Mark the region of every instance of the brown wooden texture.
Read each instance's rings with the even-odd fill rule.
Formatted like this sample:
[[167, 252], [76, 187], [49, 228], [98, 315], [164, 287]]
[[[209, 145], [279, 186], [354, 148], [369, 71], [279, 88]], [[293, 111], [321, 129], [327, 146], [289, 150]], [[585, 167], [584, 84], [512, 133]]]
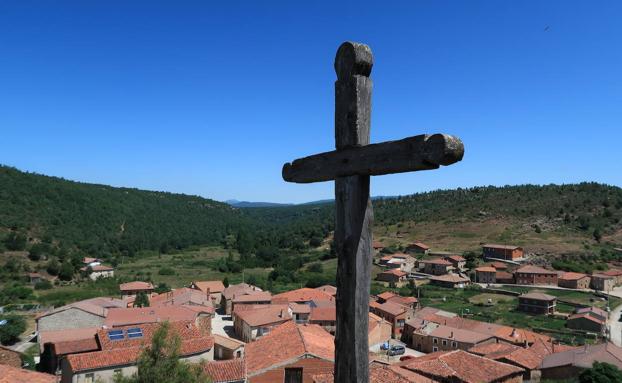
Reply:
[[290, 182], [305, 183], [317, 182], [334, 180], [335, 178], [353, 175], [380, 175], [415, 171], [436, 169], [441, 165], [448, 165], [461, 160], [463, 155], [464, 149], [462, 142], [456, 137], [440, 134], [433, 135], [420, 135], [396, 141], [391, 141], [359, 147], [350, 147], [345, 149], [322, 153], [296, 160], [283, 166], [282, 175], [285, 180]]
[[[334, 240], [338, 257], [337, 278], [337, 300], [336, 311], [337, 317], [335, 343], [335, 382], [369, 382], [368, 364], [368, 322], [369, 300], [372, 259], [372, 238], [371, 227], [373, 219], [372, 205], [370, 199], [370, 177], [366, 175], [353, 175], [335, 178], [335, 193], [336, 215]], [[335, 126], [336, 148], [340, 150], [369, 145], [372, 80], [368, 77], [371, 71], [372, 57], [369, 47], [361, 44], [345, 42], [338, 50], [335, 61], [335, 66], [338, 78], [335, 84]]]

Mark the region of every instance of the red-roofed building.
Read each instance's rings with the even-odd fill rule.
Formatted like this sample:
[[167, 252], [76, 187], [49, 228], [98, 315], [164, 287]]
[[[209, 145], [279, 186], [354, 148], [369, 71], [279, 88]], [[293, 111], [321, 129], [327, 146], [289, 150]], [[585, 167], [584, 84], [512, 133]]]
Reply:
[[271, 332], [276, 327], [286, 322], [293, 322], [292, 312], [287, 304], [273, 304], [269, 305], [264, 305], [248, 306], [241, 310], [236, 309], [234, 313], [234, 330], [237, 336], [244, 342], [252, 342]]
[[137, 294], [142, 292], [146, 294], [151, 294], [154, 290], [154, 286], [150, 282], [136, 281], [125, 283], [119, 285], [120, 292], [123, 298], [132, 297], [136, 296]]
[[277, 327], [268, 335], [246, 346], [246, 368], [249, 383], [300, 382], [311, 382], [314, 375], [332, 372], [334, 367], [334, 338], [318, 325], [297, 325], [291, 321]]
[[622, 284], [622, 270], [616, 269], [612, 269], [607, 271], [601, 272], [602, 275], [611, 276], [615, 278], [616, 279], [615, 284], [615, 285], [619, 285]]
[[372, 248], [376, 251], [380, 251], [384, 248], [384, 244], [382, 242], [378, 241], [373, 241], [372, 244]]
[[149, 299], [149, 303], [150, 307], [180, 306], [185, 305], [201, 306], [213, 312], [214, 310], [214, 304], [210, 294], [197, 289], [193, 289], [184, 287], [184, 288], [175, 289], [161, 294], [153, 294]]
[[515, 276], [516, 284], [531, 285], [558, 285], [558, 274], [556, 271], [548, 270], [538, 266], [532, 265], [525, 265], [515, 271], [514, 276]]
[[398, 269], [390, 269], [377, 274], [376, 279], [378, 281], [385, 282], [392, 286], [400, 287], [407, 282], [408, 273], [405, 272]]
[[406, 247], [406, 251], [419, 254], [425, 254], [430, 250], [429, 246], [421, 242], [415, 242], [411, 244], [410, 244]]
[[434, 276], [430, 277], [430, 284], [448, 288], [463, 288], [471, 284], [470, 278], [463, 277], [457, 274], [449, 273], [451, 274], [446, 274], [438, 276]]
[[178, 306], [147, 307], [141, 308], [118, 308], [110, 309], [104, 323], [108, 327], [116, 327], [148, 323], [154, 323], [168, 321], [186, 321], [191, 320], [198, 324], [205, 322], [210, 321], [214, 313], [213, 308], [200, 306], [195, 306], [184, 305]]
[[496, 283], [507, 284], [513, 284], [515, 283], [514, 274], [507, 272], [501, 271], [497, 271], [495, 275], [495, 277]]
[[594, 345], [588, 345], [564, 351], [556, 352], [545, 357], [540, 367], [543, 379], [554, 379], [562, 381], [576, 378], [581, 372], [592, 367], [594, 361], [609, 363], [622, 370], [622, 349], [610, 342]]
[[236, 307], [244, 305], [268, 305], [272, 303], [273, 298], [270, 292], [266, 291], [250, 291], [243, 294], [235, 295], [230, 301], [230, 305], [232, 312], [236, 312]]
[[208, 362], [203, 365], [203, 369], [206, 375], [210, 378], [212, 383], [245, 383], [247, 376], [245, 359], [239, 358], [240, 359], [225, 360]]
[[589, 307], [585, 308], [580, 308], [576, 310], [574, 314], [570, 315], [567, 320], [566, 325], [569, 328], [592, 332], [599, 334], [604, 332], [608, 316], [607, 312], [596, 307]]
[[309, 319], [309, 323], [318, 325], [325, 329], [329, 333], [334, 335], [336, 328], [336, 308], [333, 304], [332, 306], [316, 307], [311, 308], [311, 311]]
[[317, 289], [309, 288], [305, 287], [275, 295], [271, 298], [273, 303], [309, 303], [313, 301], [334, 301], [335, 299], [332, 295]]
[[400, 339], [406, 321], [410, 320], [414, 315], [414, 308], [406, 306], [397, 303], [391, 302], [380, 303], [376, 302], [370, 302], [370, 312], [371, 312], [390, 323], [392, 327], [392, 335], [396, 338]]
[[22, 366], [22, 362], [21, 353], [10, 349], [1, 345], [0, 346], [0, 365], [8, 365], [19, 368]]
[[316, 288], [316, 289], [334, 297], [336, 297], [337, 292], [337, 288], [331, 285], [325, 285], [321, 286]]
[[542, 293], [533, 292], [531, 293], [523, 294], [518, 297], [519, 303], [518, 310], [529, 313], [536, 314], [552, 314], [555, 312], [556, 304], [556, 297], [554, 296]]
[[570, 272], [565, 272], [558, 276], [558, 286], [562, 287], [574, 289], [588, 289], [590, 285], [590, 276], [582, 273]]
[[0, 383], [58, 383], [58, 376], [23, 369], [9, 365], [0, 364]]
[[486, 244], [482, 246], [483, 251], [483, 255], [485, 259], [499, 259], [508, 260], [512, 261], [524, 257], [524, 252], [522, 247], [510, 245]]
[[481, 266], [483, 267], [478, 267], [475, 269], [476, 275], [476, 281], [479, 283], [495, 283], [496, 281], [496, 270], [494, 267], [486, 266]]
[[[136, 361], [145, 347], [150, 345], [153, 335], [161, 325], [161, 323], [148, 323], [148, 324], [125, 326], [112, 329], [100, 329], [96, 336], [99, 350], [68, 355], [61, 360], [62, 383], [93, 382], [100, 380], [105, 382], [112, 381], [115, 374], [120, 373], [127, 376], [136, 372]], [[181, 338], [180, 351], [180, 359], [189, 362], [196, 362], [213, 360], [213, 354], [214, 340], [191, 321], [178, 321], [169, 323], [169, 338], [175, 335]]]
[[223, 290], [222, 294], [222, 298], [225, 302], [223, 303], [221, 300], [221, 306], [225, 306], [225, 313], [228, 315], [232, 314], [233, 310], [233, 299], [237, 296], [249, 294], [256, 291], [263, 291], [260, 288], [255, 286], [244, 283], [239, 283], [241, 284], [230, 285]]
[[428, 323], [421, 326], [417, 326], [415, 330], [409, 333], [405, 340], [415, 349], [427, 353], [442, 351], [448, 351], [460, 349], [467, 350], [473, 346], [482, 344], [495, 343], [495, 338], [489, 334], [485, 334], [469, 330], [456, 328], [432, 323]]
[[524, 370], [521, 368], [489, 359], [460, 350], [434, 353], [408, 360], [399, 364], [401, 368], [412, 371], [416, 373], [439, 382], [462, 383], [519, 383], [523, 381], [522, 377]]
[[221, 304], [222, 296], [225, 287], [222, 281], [214, 280], [216, 281], [195, 281], [190, 283], [190, 288], [198, 290], [209, 296], [213, 304], [217, 307]]
[[443, 275], [454, 271], [455, 269], [451, 262], [441, 258], [431, 258], [429, 259], [419, 260], [419, 265], [424, 264], [423, 271], [424, 273], [434, 275]]

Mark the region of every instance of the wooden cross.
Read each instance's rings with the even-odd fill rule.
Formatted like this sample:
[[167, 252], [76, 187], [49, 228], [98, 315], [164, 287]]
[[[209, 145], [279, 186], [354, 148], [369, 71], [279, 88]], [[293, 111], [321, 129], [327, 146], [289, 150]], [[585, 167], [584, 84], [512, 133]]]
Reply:
[[368, 382], [368, 321], [370, 284], [372, 260], [372, 227], [373, 216], [370, 194], [370, 176], [404, 172], [434, 169], [460, 161], [463, 157], [464, 147], [460, 139], [445, 134], [422, 135], [376, 144], [369, 144], [372, 81], [369, 77], [373, 63], [372, 52], [367, 45], [346, 41], [338, 49], [334, 64], [337, 77], [335, 84], [335, 130], [336, 150], [298, 159], [283, 166], [282, 175], [287, 182], [308, 183], [335, 180], [335, 206], [336, 216], [334, 240], [338, 257], [337, 282], [335, 353], [335, 382]]

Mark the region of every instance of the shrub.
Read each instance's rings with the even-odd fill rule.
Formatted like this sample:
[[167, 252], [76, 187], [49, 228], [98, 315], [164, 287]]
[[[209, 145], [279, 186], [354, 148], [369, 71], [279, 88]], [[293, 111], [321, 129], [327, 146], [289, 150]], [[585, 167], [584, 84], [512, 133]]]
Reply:
[[163, 267], [159, 269], [158, 272], [159, 275], [175, 275], [175, 270], [169, 267]]
[[35, 284], [34, 289], [37, 290], [48, 290], [52, 288], [53, 286], [51, 282], [49, 280], [43, 279]]
[[7, 315], [3, 316], [0, 316], [0, 320], [6, 320], [7, 322], [2, 326], [0, 326], [0, 343], [5, 344], [13, 344], [19, 340], [19, 336], [26, 330], [26, 323], [23, 317], [18, 315]]

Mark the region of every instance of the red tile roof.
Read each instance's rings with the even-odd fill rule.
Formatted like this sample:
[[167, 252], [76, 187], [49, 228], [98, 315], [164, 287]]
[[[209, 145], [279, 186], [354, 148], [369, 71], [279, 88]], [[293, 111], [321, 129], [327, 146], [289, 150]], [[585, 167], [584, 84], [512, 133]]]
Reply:
[[470, 279], [461, 276], [457, 274], [445, 274], [443, 275], [437, 276], [433, 276], [428, 279], [433, 280], [454, 283], [465, 283], [470, 282]]
[[520, 349], [521, 347], [516, 345], [505, 343], [486, 343], [488, 344], [483, 344], [472, 347], [468, 350], [471, 353], [478, 355], [483, 356], [487, 358], [492, 359], [509, 354], [514, 351]]
[[[369, 369], [369, 383], [407, 383], [411, 382], [420, 383], [434, 383], [431, 379], [426, 378], [422, 376], [418, 376], [419, 380], [415, 380], [411, 375], [407, 378], [402, 374], [400, 374], [401, 371], [394, 369], [392, 366], [374, 362], [371, 362]], [[321, 374], [317, 374], [313, 376], [313, 383], [334, 383], [334, 373], [323, 373]]]
[[542, 293], [534, 292], [530, 292], [532, 293], [528, 293], [520, 295], [519, 298], [532, 299], [532, 300], [549, 301], [554, 300], [557, 298], [554, 296]]
[[99, 346], [95, 337], [96, 336], [91, 337], [86, 339], [73, 340], [61, 341], [53, 343], [54, 351], [56, 355], [65, 355], [98, 350]]
[[517, 273], [536, 274], [554, 274], [557, 272], [550, 270], [548, 270], [538, 266], [532, 265], [526, 265], [514, 271]]
[[387, 291], [377, 295], [377, 297], [382, 299], [385, 300], [389, 300], [389, 299], [394, 297], [398, 295], [392, 292]]
[[225, 289], [225, 287], [222, 281], [214, 280], [216, 281], [196, 281], [191, 284], [195, 286], [198, 290], [205, 292], [205, 293], [209, 291], [211, 294], [214, 293], [222, 293]]
[[601, 320], [586, 313], [577, 313], [569, 316], [567, 320], [569, 321], [571, 320], [582, 319], [586, 319], [596, 323], [602, 325], [606, 322], [602, 320]]
[[506, 250], [512, 250], [519, 249], [522, 247], [512, 245], [508, 245], [490, 244], [485, 244], [481, 246], [487, 248], [503, 249]]
[[483, 267], [478, 267], [474, 270], [477, 272], [496, 272], [496, 269], [494, 267], [486, 266], [481, 266]]
[[463, 257], [459, 255], [448, 255], [450, 256], [446, 256], [446, 258], [453, 260], [457, 262], [460, 262], [465, 261], [467, 260]]
[[151, 283], [147, 282], [138, 281], [134, 281], [132, 282], [124, 283], [119, 285], [119, 289], [123, 292], [124, 291], [131, 291], [148, 290], [152, 290], [155, 288], [154, 287]]
[[554, 353], [545, 357], [541, 365], [542, 369], [552, 368], [571, 365], [583, 368], [591, 368], [594, 361], [604, 362], [612, 364], [619, 368], [622, 368], [622, 348], [616, 346], [611, 342], [594, 345], [588, 345], [584, 347], [580, 347], [565, 351]]
[[440, 325], [430, 333], [431, 336], [436, 337], [454, 340], [458, 342], [475, 344], [492, 338], [492, 336], [490, 335], [464, 329], [459, 329], [447, 326]]
[[194, 320], [201, 313], [194, 309], [200, 307], [200, 310], [210, 314], [209, 308], [199, 306], [183, 306], [144, 307], [146, 308], [120, 308], [110, 309], [104, 323], [110, 327], [114, 327], [135, 324], [169, 321]]
[[614, 269], [602, 272], [601, 273], [601, 274], [609, 276], [618, 276], [622, 275], [622, 270]]
[[513, 277], [515, 276], [511, 273], [507, 272], [503, 272], [497, 271], [495, 275], [495, 278], [498, 279], [504, 279], [506, 280], [515, 278]]
[[240, 294], [234, 295], [232, 298], [232, 302], [237, 303], [264, 302], [271, 302], [272, 298], [271, 293], [267, 291], [249, 291], [251, 292]]
[[22, 369], [7, 365], [0, 365], [0, 383], [55, 383], [59, 381], [57, 377], [53, 375]]
[[376, 304], [374, 305], [370, 304], [371, 307], [373, 307], [379, 311], [390, 314], [390, 315], [395, 316], [399, 315], [407, 311], [407, 308], [403, 305], [391, 302], [386, 302], [381, 304], [376, 303], [376, 302], [371, 302]]
[[203, 365], [203, 369], [207, 376], [211, 378], [212, 383], [226, 383], [236, 381], [246, 381], [246, 366], [245, 359], [241, 358], [236, 359], [215, 361], [211, 361]]
[[477, 383], [488, 382], [516, 376], [522, 374], [523, 369], [507, 364], [488, 359], [460, 350], [446, 352], [439, 352], [433, 353], [414, 359], [408, 360], [403, 367], [410, 370], [434, 379], [438, 379], [456, 381], [467, 383]]
[[186, 304], [198, 305], [208, 307], [213, 311], [212, 301], [205, 292], [198, 290], [187, 288], [183, 288], [175, 289], [171, 291], [155, 295], [149, 298], [149, 303], [150, 307], [173, 306], [180, 306]]
[[415, 246], [425, 250], [429, 250], [430, 248], [429, 246], [421, 242], [415, 242], [409, 245], [410, 246]]
[[418, 262], [425, 264], [435, 264], [440, 265], [449, 266], [453, 265], [448, 261], [444, 259], [438, 258], [430, 258], [432, 259], [427, 259], [421, 260]]
[[[125, 330], [131, 327], [141, 327], [143, 335], [143, 338], [127, 339], [113, 341], [108, 338], [107, 333], [110, 330], [103, 329], [98, 332], [98, 337], [101, 347], [100, 351], [69, 355], [67, 357], [70, 368], [73, 372], [119, 366], [130, 365], [134, 364], [137, 360], [144, 347], [149, 345], [154, 332], [161, 324], [148, 324], [140, 326], [129, 326], [122, 328]], [[183, 357], [204, 353], [213, 348], [214, 340], [211, 336], [203, 336], [192, 322], [171, 322], [169, 336], [179, 335], [181, 339], [180, 356]]]
[[336, 306], [330, 307], [316, 307], [312, 309], [309, 320], [312, 321], [336, 321]]
[[247, 344], [245, 350], [247, 370], [250, 376], [258, 374], [275, 366], [302, 357], [311, 355], [321, 359], [332, 361], [334, 360], [334, 338], [320, 326], [316, 325], [297, 325], [292, 322], [287, 322], [275, 328], [268, 334], [251, 343]]
[[265, 307], [258, 307], [252, 310], [236, 310], [236, 317], [247, 324], [252, 327], [256, 327], [279, 323], [292, 320], [292, 316], [290, 314], [287, 306], [279, 305], [261, 305]]
[[573, 280], [578, 280], [589, 276], [585, 275], [587, 274], [572, 272], [565, 272], [559, 276], [559, 280], [565, 280], [569, 281]]
[[254, 291], [261, 291], [261, 289], [255, 286], [244, 283], [239, 283], [241, 284], [230, 285], [223, 290], [222, 294], [225, 299], [232, 299], [234, 295], [245, 294]]
[[333, 296], [335, 296], [337, 292], [337, 288], [331, 285], [325, 285], [321, 286], [316, 288], [316, 289]]
[[294, 290], [275, 295], [272, 298], [273, 302], [277, 303], [286, 302], [306, 302], [318, 300], [327, 300], [331, 301], [335, 299], [333, 296], [322, 291], [316, 289], [310, 288], [303, 288]]
[[384, 271], [378, 274], [379, 275], [394, 275], [400, 277], [406, 276], [408, 273], [405, 272], [398, 269], [389, 269], [391, 270]]

